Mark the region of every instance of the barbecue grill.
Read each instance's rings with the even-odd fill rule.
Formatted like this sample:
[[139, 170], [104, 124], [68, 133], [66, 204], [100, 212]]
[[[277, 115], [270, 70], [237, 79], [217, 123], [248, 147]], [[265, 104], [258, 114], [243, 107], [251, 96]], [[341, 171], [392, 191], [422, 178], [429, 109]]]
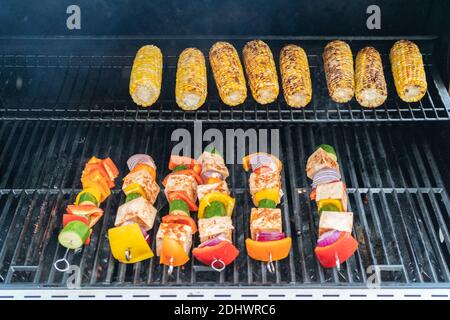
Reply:
[[[448, 298], [450, 294], [450, 154], [450, 122], [448, 22], [449, 6], [443, 2], [380, 1], [382, 30], [368, 30], [365, 25], [367, 1], [359, 1], [345, 8], [332, 1], [314, 3], [283, 1], [255, 8], [254, 2], [204, 1], [193, 9], [181, 1], [171, 3], [132, 5], [80, 1], [82, 30], [67, 30], [65, 23], [67, 5], [43, 1], [39, 8], [25, 8], [21, 5], [3, 1], [0, 57], [0, 298], [179, 298], [186, 299], [387, 298]], [[52, 265], [66, 253], [57, 240], [64, 208], [74, 200], [81, 187], [79, 180], [84, 164], [93, 155], [111, 157], [119, 167], [121, 180], [126, 172], [126, 159], [136, 153], [151, 154], [158, 166], [159, 181], [168, 173], [167, 164], [174, 142], [170, 139], [173, 131], [181, 127], [193, 133], [196, 121], [202, 121], [203, 129], [216, 128], [224, 134], [227, 129], [275, 129], [279, 131], [284, 199], [281, 205], [285, 233], [294, 240], [288, 258], [275, 262], [275, 273], [268, 272], [264, 263], [247, 258], [244, 241], [249, 235], [249, 214], [252, 204], [248, 192], [248, 181], [240, 164], [230, 164], [229, 186], [236, 199], [233, 238], [241, 253], [234, 263], [219, 273], [193, 259], [170, 276], [155, 258], [131, 265], [121, 264], [112, 257], [106, 230], [113, 226], [118, 206], [125, 201], [118, 182], [104, 205], [105, 214], [93, 231], [90, 245], [67, 255], [69, 263], [80, 270], [79, 282], [73, 280], [70, 273], [59, 273]], [[278, 66], [279, 51], [285, 44], [294, 43], [303, 47], [308, 55], [313, 87], [313, 99], [306, 108], [294, 109], [287, 106], [281, 94], [274, 103], [260, 106], [249, 95], [243, 106], [231, 108], [221, 102], [208, 64], [208, 96], [205, 105], [196, 111], [186, 112], [177, 107], [174, 96], [176, 64], [179, 53], [186, 47], [197, 47], [206, 54], [213, 43], [220, 40], [230, 41], [240, 52], [246, 42], [255, 38], [264, 40], [271, 48]], [[349, 197], [349, 209], [355, 213], [353, 234], [359, 243], [359, 250], [341, 268], [323, 269], [314, 256], [317, 234], [318, 217], [309, 198], [310, 186], [304, 170], [307, 158], [319, 143], [329, 143], [336, 147]], [[381, 53], [389, 93], [386, 102], [377, 109], [364, 109], [353, 99], [347, 104], [337, 104], [328, 97], [321, 53], [326, 43], [336, 37], [350, 43], [353, 54], [366, 45], [374, 46]], [[405, 38], [414, 41], [422, 51], [429, 90], [419, 103], [405, 103], [396, 94], [388, 57], [389, 49], [396, 40]], [[128, 94], [129, 77], [135, 53], [143, 44], [154, 44], [162, 49], [164, 56], [162, 92], [156, 104], [149, 108], [138, 108]], [[169, 209], [161, 194], [155, 205], [161, 215]], [[153, 249], [160, 216], [151, 233]], [[55, 16], [62, 21], [49, 26], [45, 20]], [[371, 283], [378, 271], [382, 281], [375, 286]], [[172, 22], [185, 23], [185, 29], [178, 29]], [[34, 15], [44, 9], [43, 17]]]

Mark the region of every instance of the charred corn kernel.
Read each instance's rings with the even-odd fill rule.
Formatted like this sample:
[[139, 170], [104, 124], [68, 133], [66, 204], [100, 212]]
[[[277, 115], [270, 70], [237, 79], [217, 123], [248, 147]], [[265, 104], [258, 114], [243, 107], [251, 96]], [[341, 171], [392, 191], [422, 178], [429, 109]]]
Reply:
[[354, 94], [354, 72], [352, 52], [350, 46], [346, 43], [340, 40], [336, 40], [329, 43], [325, 46], [323, 56], [325, 73], [329, 94], [333, 101], [340, 103], [345, 103], [351, 100]]
[[290, 107], [304, 107], [311, 101], [312, 89], [309, 66], [307, 56], [305, 52], [301, 47], [294, 45], [287, 45], [281, 50], [280, 57], [280, 70], [282, 81], [282, 86], [285, 100]]
[[371, 108], [377, 107], [384, 103], [387, 97], [387, 87], [384, 75], [381, 57], [378, 51], [372, 47], [365, 47], [358, 52], [355, 65], [355, 93], [357, 101], [364, 107]]
[[178, 60], [176, 76], [176, 101], [179, 107], [185, 110], [193, 110], [197, 109], [204, 104], [207, 94], [207, 75], [205, 59], [203, 53], [199, 50], [195, 48], [186, 48], [180, 55]]
[[155, 103], [160, 94], [161, 88], [163, 59], [161, 51], [158, 47], [151, 45], [146, 45], [139, 49], [134, 60], [130, 78], [129, 92], [134, 102], [139, 105], [144, 107], [148, 107]]
[[248, 42], [243, 48], [243, 55], [244, 64], [249, 83], [253, 98], [260, 104], [266, 104], [275, 101], [279, 93], [279, 89], [278, 78], [275, 64], [272, 53], [268, 45], [262, 41], [258, 40]]
[[209, 57], [211, 66], [218, 91], [220, 97], [224, 103], [230, 106], [235, 106], [243, 103], [247, 96], [247, 91], [245, 79], [242, 66], [236, 49], [229, 43], [225, 42], [217, 42], [210, 48]]
[[423, 61], [422, 56], [418, 47], [415, 43], [407, 40], [398, 40], [393, 46], [390, 51], [390, 57], [391, 65], [395, 86], [398, 94], [403, 101], [408, 102], [417, 102], [424, 96], [427, 90], [427, 84]]

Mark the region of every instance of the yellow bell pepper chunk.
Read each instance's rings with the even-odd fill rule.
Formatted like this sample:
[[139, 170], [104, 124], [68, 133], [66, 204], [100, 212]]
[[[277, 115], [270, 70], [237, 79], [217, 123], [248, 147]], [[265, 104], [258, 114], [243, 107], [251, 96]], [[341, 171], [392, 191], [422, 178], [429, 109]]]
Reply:
[[332, 205], [336, 206], [339, 210], [340, 212], [344, 212], [345, 211], [342, 203], [341, 200], [335, 199], [321, 199], [323, 200], [319, 200], [317, 204], [318, 206], [318, 208], [319, 212], [321, 208], [327, 205]]
[[260, 201], [264, 199], [270, 200], [274, 201], [277, 205], [280, 203], [280, 196], [279, 189], [277, 188], [269, 188], [271, 189], [266, 189], [256, 192], [253, 197], [254, 203], [257, 207], [258, 206]]
[[225, 208], [227, 216], [231, 216], [234, 208], [235, 203], [235, 199], [226, 194], [225, 194], [218, 192], [212, 192], [204, 196], [200, 202], [198, 212], [198, 218], [203, 218], [205, 210], [211, 203], [215, 201], [219, 202], [223, 204]]
[[143, 198], [147, 199], [146, 196], [146, 194], [144, 190], [139, 183], [133, 183], [123, 189], [123, 192], [127, 195], [131, 194], [132, 193], [136, 193], [140, 194]]
[[138, 224], [134, 223], [128, 225], [112, 228], [108, 230], [108, 236], [112, 253], [115, 259], [121, 262], [128, 264], [134, 263], [151, 258], [155, 255], [144, 238]]
[[77, 196], [75, 201], [75, 205], [78, 205], [79, 203], [80, 197], [85, 193], [90, 193], [97, 201], [100, 205], [101, 195], [100, 191], [94, 188], [90, 187], [87, 188], [83, 189]]

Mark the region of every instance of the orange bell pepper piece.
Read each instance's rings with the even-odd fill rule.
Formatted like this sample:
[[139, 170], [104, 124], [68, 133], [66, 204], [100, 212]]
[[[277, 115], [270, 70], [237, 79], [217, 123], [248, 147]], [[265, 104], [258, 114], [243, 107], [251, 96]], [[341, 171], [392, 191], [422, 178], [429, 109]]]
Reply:
[[114, 179], [118, 177], [119, 173], [119, 171], [117, 167], [114, 163], [111, 158], [110, 159], [109, 157], [102, 160], [102, 165], [103, 165], [111, 180], [114, 181]]
[[171, 265], [175, 267], [183, 265], [189, 261], [189, 256], [184, 250], [182, 246], [175, 240], [168, 238], [164, 238], [162, 242], [160, 253], [160, 264], [163, 264], [169, 266]]
[[100, 163], [88, 163], [86, 165], [82, 175], [82, 177], [90, 174], [97, 170], [100, 175], [101, 175], [108, 186], [108, 188], [113, 188], [114, 186], [114, 181], [112, 180], [102, 164]]
[[271, 261], [269, 260], [275, 261], [283, 259], [287, 257], [291, 248], [292, 241], [290, 237], [288, 237], [281, 240], [269, 241], [257, 241], [250, 239], [246, 239], [246, 248], [248, 254], [252, 259], [267, 262]]

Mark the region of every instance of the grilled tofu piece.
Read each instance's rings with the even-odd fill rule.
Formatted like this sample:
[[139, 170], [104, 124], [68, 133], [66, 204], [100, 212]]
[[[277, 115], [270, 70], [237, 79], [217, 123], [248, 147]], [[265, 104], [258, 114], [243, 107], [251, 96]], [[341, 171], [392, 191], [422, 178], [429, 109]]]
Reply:
[[161, 223], [156, 236], [156, 246], [157, 256], [160, 256], [160, 252], [162, 244], [164, 237], [168, 237], [170, 239], [177, 241], [183, 248], [188, 255], [191, 248], [192, 242], [192, 228], [188, 225], [173, 223]]
[[219, 236], [222, 236], [232, 242], [232, 232], [233, 228], [231, 217], [227, 216], [222, 216], [220, 217], [214, 217], [202, 219], [198, 219], [198, 228], [200, 241], [201, 243]]
[[175, 94], [176, 96], [176, 101], [179, 107], [184, 110], [195, 110], [201, 107], [205, 102], [207, 94], [207, 75], [205, 58], [202, 52], [195, 48], [187, 48], [180, 54], [177, 65]]
[[273, 209], [269, 208], [251, 208], [250, 227], [251, 237], [253, 240], [257, 240], [257, 234], [261, 232], [282, 232], [282, 225], [281, 210], [278, 208]]
[[427, 90], [427, 84], [423, 60], [418, 46], [413, 42], [406, 40], [398, 40], [393, 46], [390, 51], [390, 60], [396, 91], [401, 99], [406, 102], [417, 102], [424, 96]]
[[378, 51], [372, 47], [365, 47], [359, 51], [356, 58], [355, 77], [356, 99], [361, 106], [368, 108], [374, 108], [383, 104], [387, 97], [387, 87], [384, 75], [381, 57]]
[[252, 172], [249, 179], [249, 185], [250, 193], [252, 196], [259, 191], [275, 188], [281, 190], [282, 187], [281, 182], [281, 175], [277, 172], [271, 171], [259, 173]]
[[321, 148], [319, 148], [308, 158], [306, 167], [307, 177], [312, 180], [315, 174], [315, 173], [322, 169], [327, 168], [336, 169], [339, 173], [340, 168], [336, 158], [331, 155]]
[[129, 221], [131, 221], [139, 224], [144, 230], [148, 231], [152, 229], [157, 212], [157, 211], [152, 205], [149, 201], [142, 197], [140, 197], [127, 202], [120, 206], [119, 206], [115, 221], [115, 227], [120, 226]]
[[160, 94], [161, 89], [163, 62], [163, 57], [160, 49], [153, 45], [146, 45], [139, 49], [135, 57], [130, 76], [129, 92], [134, 102], [143, 107], [148, 107], [155, 103]]
[[244, 64], [252, 95], [256, 102], [263, 104], [267, 104], [275, 101], [279, 93], [278, 77], [275, 64], [271, 50], [267, 44], [260, 40], [254, 40], [249, 42], [244, 46], [243, 55]]
[[182, 174], [173, 174], [169, 176], [165, 189], [165, 194], [169, 201], [169, 193], [176, 192], [180, 192], [186, 194], [192, 202], [196, 202], [197, 196], [197, 183], [195, 179], [191, 176]]
[[138, 183], [143, 189], [146, 195], [147, 200], [153, 205], [155, 202], [160, 191], [160, 187], [153, 179], [153, 178], [149, 172], [145, 170], [140, 170], [135, 172], [131, 172], [126, 176], [124, 177], [123, 181], [122, 190], [123, 190], [133, 183]]
[[345, 41], [335, 40], [330, 42], [325, 46], [323, 55], [324, 67], [329, 94], [333, 101], [340, 103], [345, 103], [351, 100], [354, 94], [354, 70], [352, 53], [350, 47]]
[[342, 212], [326, 211], [322, 211], [319, 222], [319, 236], [324, 233], [329, 231], [334, 230], [351, 233], [353, 225], [353, 212]]
[[288, 105], [295, 108], [304, 107], [311, 101], [312, 93], [312, 88], [309, 65], [306, 53], [301, 47], [292, 44], [284, 47], [280, 53], [280, 70], [284, 97]]
[[206, 184], [198, 185], [197, 189], [197, 193], [199, 201], [201, 201], [204, 196], [212, 192], [218, 192], [229, 195], [230, 193], [227, 185], [225, 181], [209, 184]]
[[316, 188], [316, 199], [315, 197], [316, 202], [327, 199], [332, 199], [340, 201], [344, 210], [347, 211], [347, 207], [348, 199], [345, 184], [341, 181], [337, 181], [339, 182], [335, 182], [323, 184], [319, 184]]
[[224, 160], [222, 156], [218, 154], [206, 151], [202, 153], [202, 155], [198, 158], [198, 162], [202, 165], [202, 175], [206, 172], [210, 171], [214, 171], [219, 173], [222, 175], [222, 179], [224, 180], [229, 176], [229, 172], [228, 169], [225, 164]]
[[234, 46], [227, 42], [216, 42], [211, 48], [209, 54], [209, 58], [212, 70], [218, 91], [220, 97], [224, 103], [230, 106], [235, 106], [243, 103], [247, 96], [247, 90], [245, 78], [239, 56]]

